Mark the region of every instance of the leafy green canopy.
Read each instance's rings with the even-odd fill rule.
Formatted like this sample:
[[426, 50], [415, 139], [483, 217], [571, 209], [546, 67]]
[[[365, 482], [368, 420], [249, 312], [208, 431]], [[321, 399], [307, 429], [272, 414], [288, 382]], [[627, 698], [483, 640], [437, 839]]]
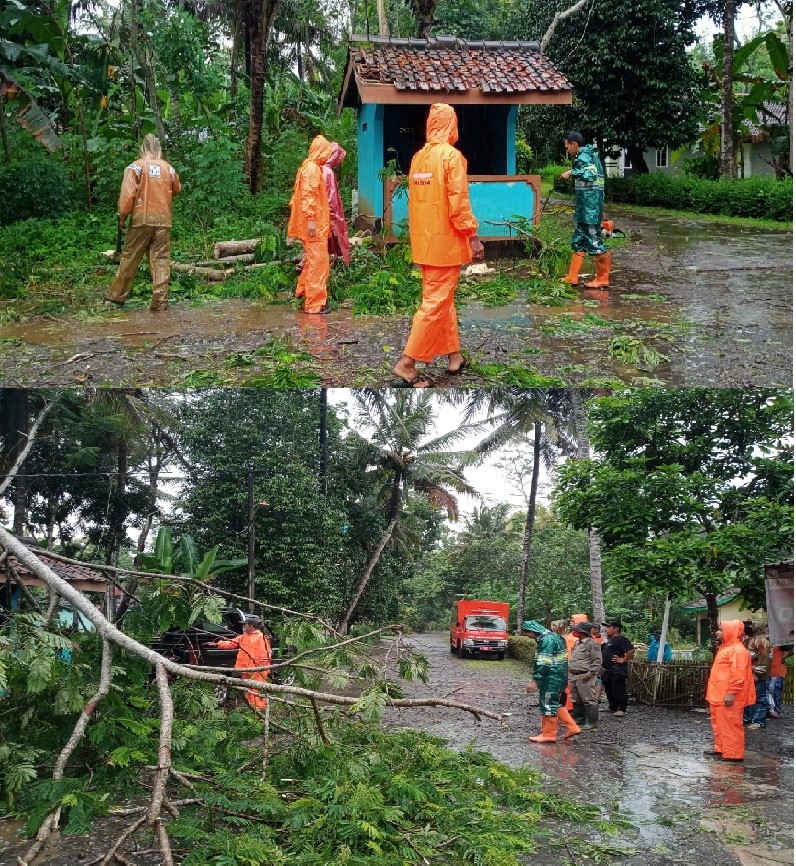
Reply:
[[593, 527], [599, 532], [606, 552], [605, 568], [614, 580], [629, 587], [687, 600], [695, 595], [714, 594], [735, 585], [752, 606], [764, 605], [763, 565], [792, 555], [793, 493], [793, 398], [790, 390], [759, 390], [653, 389], [595, 400], [589, 415], [595, 458], [567, 464], [560, 472], [555, 493], [555, 505], [562, 518], [578, 528]]

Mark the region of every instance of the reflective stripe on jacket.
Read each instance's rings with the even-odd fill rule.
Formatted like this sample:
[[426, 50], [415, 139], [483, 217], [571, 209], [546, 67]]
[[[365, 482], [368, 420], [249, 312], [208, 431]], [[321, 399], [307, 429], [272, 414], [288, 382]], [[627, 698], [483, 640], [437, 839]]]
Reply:
[[573, 161], [572, 176], [575, 181], [575, 210], [574, 221], [593, 225], [601, 223], [604, 204], [604, 170], [596, 150], [591, 144], [580, 147]]

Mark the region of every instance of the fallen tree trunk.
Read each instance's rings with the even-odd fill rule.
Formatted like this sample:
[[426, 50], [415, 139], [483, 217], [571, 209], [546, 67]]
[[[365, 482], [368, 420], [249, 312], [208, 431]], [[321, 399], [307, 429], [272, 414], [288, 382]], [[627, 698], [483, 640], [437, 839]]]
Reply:
[[171, 262], [171, 269], [179, 273], [200, 276], [212, 282], [217, 282], [224, 281], [229, 273], [227, 270], [219, 270], [214, 268], [202, 267], [188, 264]]
[[219, 265], [229, 264], [233, 265], [239, 263], [251, 263], [255, 261], [254, 253], [246, 253], [244, 254], [226, 256], [222, 258], [216, 258], [212, 260], [208, 260], [196, 262], [196, 265], [202, 267], [215, 267]]
[[233, 240], [216, 243], [214, 247], [214, 257], [217, 259], [242, 254], [253, 253], [260, 241], [259, 237], [258, 239], [238, 240]]

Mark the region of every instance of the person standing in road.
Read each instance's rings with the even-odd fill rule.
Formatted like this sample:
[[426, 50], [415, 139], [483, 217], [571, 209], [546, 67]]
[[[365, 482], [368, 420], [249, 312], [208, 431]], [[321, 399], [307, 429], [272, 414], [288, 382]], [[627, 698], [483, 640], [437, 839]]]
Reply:
[[286, 237], [299, 239], [303, 247], [305, 260], [296, 285], [295, 296], [305, 298], [303, 311], [308, 314], [324, 314], [331, 311], [327, 303], [327, 285], [330, 269], [328, 242], [330, 231], [330, 207], [322, 167], [332, 155], [333, 145], [324, 136], [318, 135], [311, 142], [307, 157], [298, 169], [290, 202], [290, 214]]
[[756, 623], [753, 628], [753, 632], [746, 644], [746, 648], [750, 655], [756, 695], [756, 702], [751, 706], [747, 706], [744, 711], [744, 722], [750, 730], [765, 729], [768, 712], [768, 696], [767, 683], [770, 672], [770, 646], [767, 634], [767, 626], [763, 623]]
[[608, 700], [609, 710], [614, 716], [621, 717], [626, 715], [628, 699], [627, 692], [628, 662], [633, 658], [635, 651], [632, 642], [622, 634], [622, 625], [620, 620], [610, 620], [601, 624], [606, 629], [607, 641], [602, 647], [602, 683]]
[[782, 711], [782, 692], [787, 671], [784, 660], [793, 654], [793, 645], [774, 646], [771, 652], [771, 662], [767, 684], [767, 690], [771, 699], [770, 703], [771, 708], [768, 714], [770, 718], [778, 718]]
[[557, 742], [558, 722], [566, 727], [565, 740], [577, 735], [582, 731], [562, 704], [562, 697], [567, 685], [568, 669], [566, 648], [562, 638], [534, 620], [529, 620], [522, 623], [522, 630], [537, 641], [537, 648], [534, 664], [533, 675], [525, 690], [530, 694], [538, 690], [542, 731], [539, 735], [528, 737], [529, 741], [535, 743]]
[[[263, 625], [261, 617], [248, 613], [244, 618], [243, 625], [243, 633], [230, 640], [219, 640], [211, 644], [221, 649], [238, 649], [234, 668], [250, 668], [271, 666], [271, 648], [269, 640], [262, 631]], [[254, 710], [263, 710], [267, 705], [267, 699], [262, 693], [252, 690], [246, 690], [245, 695], [247, 701]], [[249, 679], [261, 682], [266, 682], [268, 678], [268, 670], [247, 672], [241, 675], [245, 679]]]
[[560, 177], [566, 181], [572, 176], [575, 180], [575, 196], [574, 229], [571, 240], [573, 253], [568, 274], [561, 280], [572, 285], [578, 284], [580, 270], [586, 253], [596, 259], [596, 274], [593, 280], [585, 284], [587, 288], [608, 288], [611, 264], [611, 254], [607, 251], [603, 241], [601, 225], [604, 206], [605, 182], [604, 170], [596, 149], [592, 144], [585, 144], [580, 132], [570, 131], [564, 139], [564, 147], [573, 164], [573, 168], [563, 172]]
[[719, 646], [713, 661], [707, 685], [706, 700], [709, 706], [714, 742], [714, 749], [706, 750], [705, 754], [727, 761], [738, 762], [743, 761], [745, 752], [745, 733], [743, 723], [744, 708], [756, 702], [756, 697], [751, 656], [743, 644], [744, 623], [738, 619], [720, 623], [716, 636]]
[[593, 625], [587, 621], [575, 625], [573, 631], [577, 639], [569, 659], [568, 679], [571, 698], [573, 705], [572, 716], [582, 730], [592, 730], [597, 727], [599, 718], [595, 688], [602, 659], [601, 649], [591, 636]]
[[117, 273], [104, 300], [122, 307], [130, 292], [140, 260], [148, 253], [153, 286], [150, 311], [157, 312], [167, 310], [170, 273], [170, 231], [172, 224], [172, 198], [181, 191], [180, 179], [174, 168], [163, 159], [160, 141], [156, 136], [149, 134], [144, 137], [139, 153], [139, 158], [125, 169], [117, 208], [119, 227], [122, 231], [129, 216], [130, 225], [126, 235]]
[[433, 104], [429, 110], [426, 129], [426, 145], [412, 158], [408, 178], [408, 204], [409, 234], [413, 262], [419, 266], [422, 277], [421, 304], [414, 316], [409, 336], [400, 360], [393, 369], [401, 387], [428, 387], [431, 381], [417, 374], [416, 361], [429, 362], [442, 355], [447, 355], [447, 373], [455, 376], [464, 370], [467, 362], [461, 354], [454, 298], [462, 264], [483, 258], [485, 248], [476, 236], [478, 225], [470, 204], [466, 159], [454, 146], [458, 138], [458, 121], [453, 108], [446, 104]]

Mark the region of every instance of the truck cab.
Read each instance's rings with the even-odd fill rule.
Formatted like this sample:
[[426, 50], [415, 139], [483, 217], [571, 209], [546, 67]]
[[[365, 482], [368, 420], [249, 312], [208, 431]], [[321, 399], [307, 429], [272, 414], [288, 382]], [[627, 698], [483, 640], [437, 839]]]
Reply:
[[503, 659], [508, 645], [508, 627], [509, 603], [478, 600], [458, 600], [453, 605], [450, 628], [450, 651], [464, 658], [472, 654], [485, 654], [496, 657], [499, 661]]

